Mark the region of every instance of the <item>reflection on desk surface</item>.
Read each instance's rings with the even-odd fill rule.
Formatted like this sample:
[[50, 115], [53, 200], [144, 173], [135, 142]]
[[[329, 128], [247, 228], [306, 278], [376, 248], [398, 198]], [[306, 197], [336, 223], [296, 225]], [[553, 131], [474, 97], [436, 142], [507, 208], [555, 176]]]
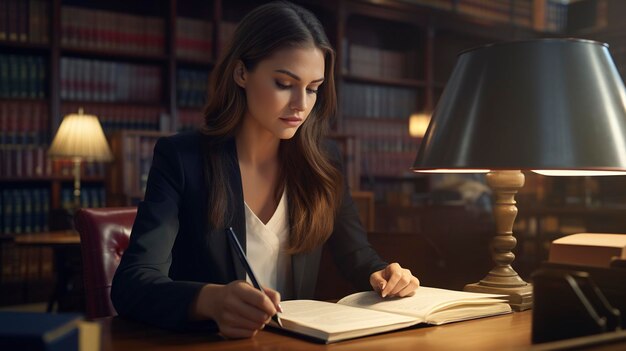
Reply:
[[103, 324], [103, 351], [148, 349], [153, 351], [172, 350], [201, 350], [205, 351], [216, 350], [320, 350], [391, 350], [395, 351], [410, 350], [516, 350], [530, 348], [531, 310], [502, 316], [491, 317], [432, 327], [415, 327], [399, 331], [371, 336], [327, 345], [317, 343], [277, 330], [263, 330], [251, 339], [233, 340], [225, 340], [216, 334], [201, 332], [177, 332], [167, 331], [117, 317], [100, 319]]
[[626, 331], [602, 334], [550, 343], [531, 345], [531, 334], [532, 310], [448, 324], [440, 326], [417, 326], [402, 330], [350, 340], [328, 345], [320, 344], [286, 332], [269, 328], [261, 331], [253, 339], [227, 340], [215, 333], [199, 332], [178, 332], [168, 331], [118, 317], [103, 318], [98, 320], [102, 325], [102, 351], [149, 350], [153, 351], [176, 350], [184, 351], [239, 350], [289, 350], [308, 351], [312, 350], [357, 351], [380, 350], [384, 351], [421, 350], [467, 350], [471, 351], [510, 350], [523, 350], [536, 351], [574, 349], [597, 350], [626, 350]]

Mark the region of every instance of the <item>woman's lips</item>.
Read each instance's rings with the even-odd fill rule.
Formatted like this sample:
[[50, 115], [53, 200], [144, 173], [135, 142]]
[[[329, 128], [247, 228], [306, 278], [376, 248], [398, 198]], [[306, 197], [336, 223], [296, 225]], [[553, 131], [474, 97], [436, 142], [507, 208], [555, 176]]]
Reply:
[[286, 124], [293, 127], [296, 126], [300, 125], [302, 122], [302, 118], [296, 117], [281, 117], [280, 120], [284, 122]]

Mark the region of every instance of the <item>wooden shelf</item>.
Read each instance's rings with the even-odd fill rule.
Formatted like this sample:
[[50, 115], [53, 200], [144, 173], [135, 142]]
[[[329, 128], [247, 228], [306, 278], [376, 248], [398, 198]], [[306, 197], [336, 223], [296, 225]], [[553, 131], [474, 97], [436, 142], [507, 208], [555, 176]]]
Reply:
[[[73, 182], [74, 180], [73, 176], [69, 175], [57, 175], [53, 176], [40, 176], [18, 177], [0, 177], [0, 182], [20, 183], [27, 182], [49, 182], [53, 181], [68, 182]], [[85, 176], [81, 175], [81, 182], [103, 182], [107, 180], [105, 176]]]
[[159, 64], [166, 63], [169, 59], [168, 55], [160, 54], [147, 54], [119, 51], [106, 51], [103, 49], [96, 49], [76, 47], [61, 47], [61, 56], [74, 56], [106, 60], [139, 62], [144, 63], [152, 63]]
[[407, 118], [386, 117], [380, 116], [382, 117], [366, 117], [362, 116], [344, 115], [343, 118], [347, 121], [358, 122], [362, 121], [363, 122], [367, 122], [385, 124], [397, 124], [408, 125], [408, 115]]
[[111, 106], [120, 107], [156, 107], [166, 109], [167, 107], [161, 103], [163, 101], [145, 102], [121, 101], [95, 101], [77, 100], [73, 100], [65, 99], [61, 100], [61, 104], [65, 104], [80, 105], [98, 107], [107, 107]]
[[423, 88], [427, 86], [426, 82], [421, 80], [411, 79], [398, 79], [388, 78], [368, 77], [358, 76], [347, 74], [342, 74], [343, 78], [347, 81], [355, 82], [360, 83], [367, 83], [381, 85], [394, 86], [414, 88]]
[[0, 52], [4, 49], [15, 49], [21, 51], [26, 51], [39, 52], [48, 51], [52, 48], [50, 44], [43, 44], [26, 42], [10, 41], [0, 41]]
[[371, 179], [383, 181], [413, 181], [426, 179], [427, 175], [418, 173], [411, 174], [396, 175], [392, 176], [388, 175], [369, 175], [365, 174], [361, 175], [361, 179]]
[[188, 58], [181, 57], [177, 57], [176, 60], [178, 64], [185, 65], [200, 67], [207, 68], [212, 68], [216, 65], [215, 60], [207, 60]]
[[41, 98], [34, 98], [6, 97], [0, 97], [0, 103], [48, 103], [49, 101], [47, 97]]

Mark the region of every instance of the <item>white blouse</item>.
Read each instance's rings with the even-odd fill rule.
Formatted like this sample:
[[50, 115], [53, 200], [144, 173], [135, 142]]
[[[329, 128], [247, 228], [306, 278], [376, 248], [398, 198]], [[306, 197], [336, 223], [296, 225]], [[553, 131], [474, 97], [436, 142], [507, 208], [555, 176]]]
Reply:
[[276, 290], [281, 293], [281, 300], [286, 300], [292, 297], [292, 280], [291, 257], [284, 251], [288, 244], [289, 236], [288, 209], [286, 191], [283, 192], [275, 213], [265, 225], [245, 203], [246, 233], [246, 255], [255, 275], [261, 285]]

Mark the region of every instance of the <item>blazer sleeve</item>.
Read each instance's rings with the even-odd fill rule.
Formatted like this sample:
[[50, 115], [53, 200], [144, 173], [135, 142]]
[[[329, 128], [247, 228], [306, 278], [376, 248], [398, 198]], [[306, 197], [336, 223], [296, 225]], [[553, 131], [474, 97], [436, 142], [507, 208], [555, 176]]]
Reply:
[[[179, 210], [182, 192], [185, 186], [184, 170], [175, 143], [167, 138], [161, 138], [157, 141], [154, 151], [153, 161], [149, 174], [144, 201], [139, 203], [137, 215], [131, 234], [128, 248], [124, 253], [113, 279], [111, 293], [112, 302], [119, 315], [128, 317], [165, 328], [176, 329], [187, 329], [202, 324], [189, 321], [190, 306], [204, 284], [199, 282], [183, 281], [174, 281], [168, 276], [172, 257], [171, 253], [179, 230]], [[215, 327], [210, 323], [205, 323], [210, 328]]]
[[[388, 263], [382, 260], [377, 253], [371, 246], [367, 239], [367, 235], [360, 220], [357, 207], [352, 198], [349, 186], [347, 182], [347, 177], [344, 176], [344, 185], [342, 201], [336, 216], [334, 229], [333, 233], [328, 240], [328, 245], [335, 262], [343, 276], [351, 281], [351, 282], [358, 290], [371, 290], [372, 288], [369, 282], [369, 276], [374, 272], [382, 269], [386, 267]], [[333, 160], [337, 160], [336, 163], [343, 174], [345, 174], [341, 160], [341, 154], [334, 143], [329, 143], [328, 149]]]

